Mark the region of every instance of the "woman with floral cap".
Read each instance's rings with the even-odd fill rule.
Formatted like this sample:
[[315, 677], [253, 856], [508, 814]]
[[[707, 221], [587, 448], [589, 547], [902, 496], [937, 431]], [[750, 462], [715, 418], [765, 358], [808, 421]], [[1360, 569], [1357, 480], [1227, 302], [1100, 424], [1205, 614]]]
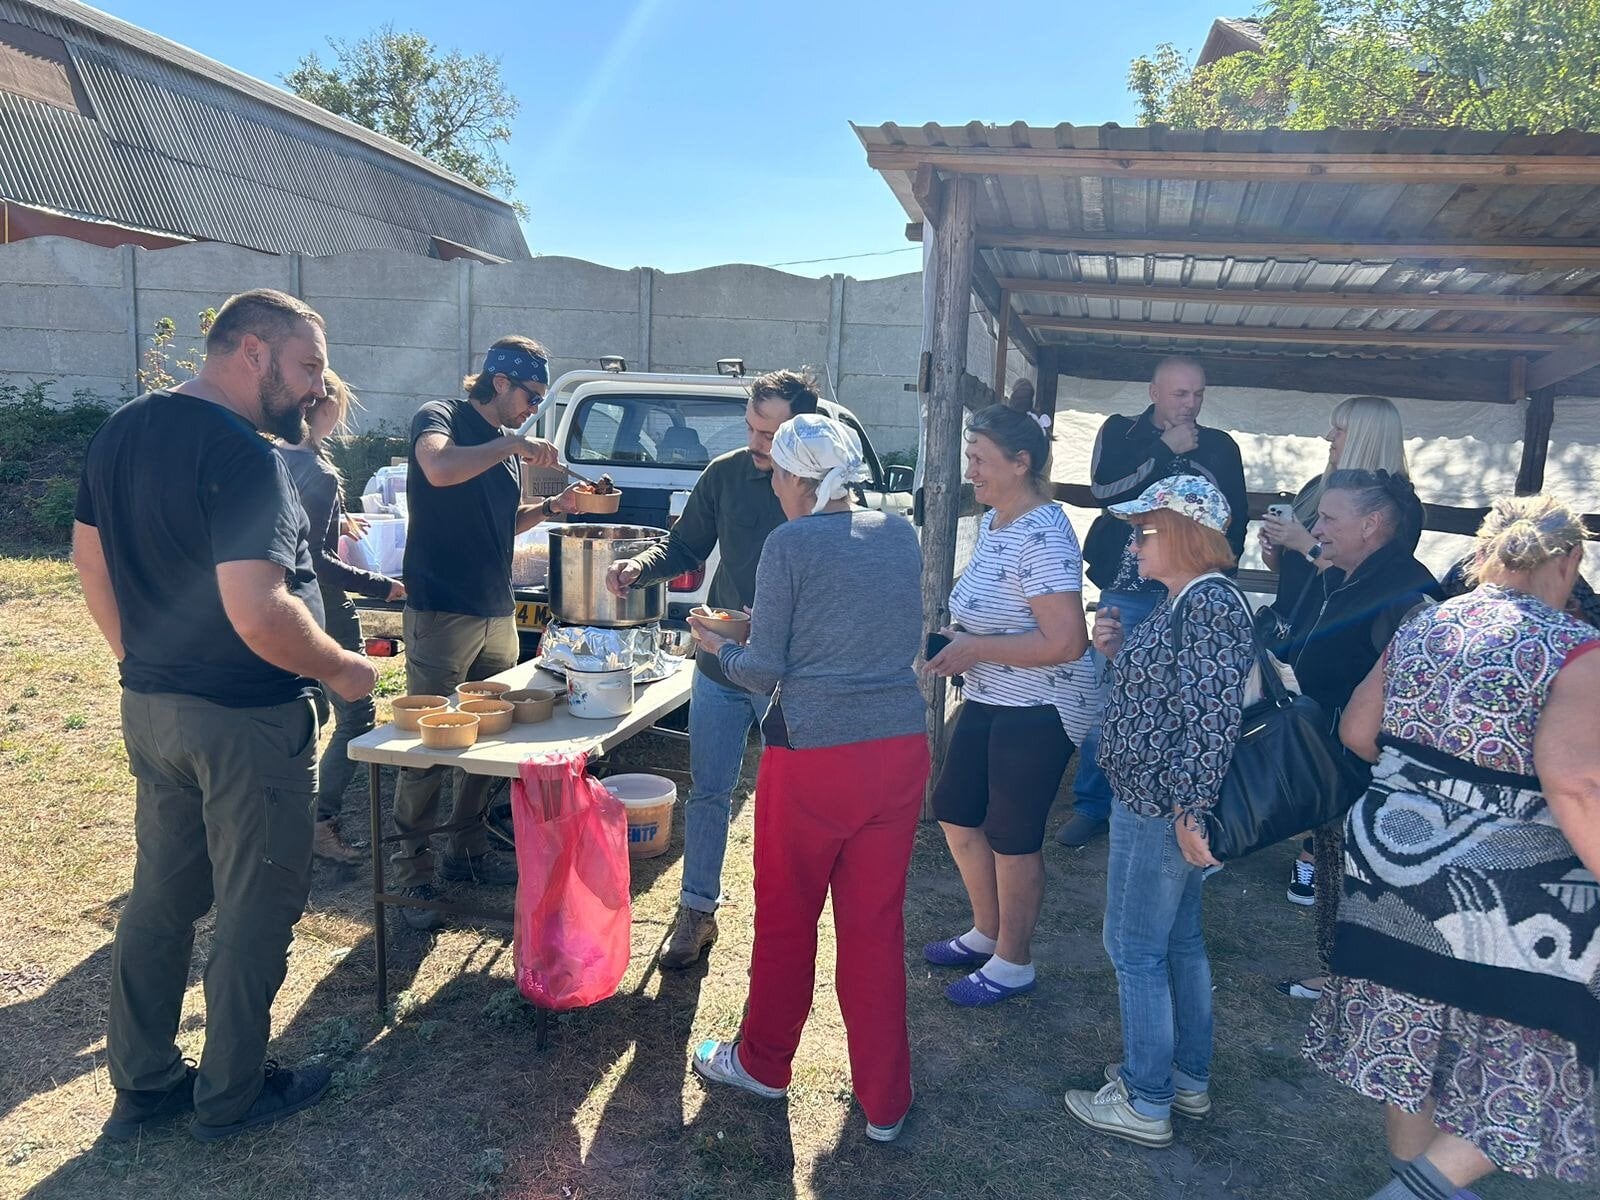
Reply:
[[1165, 584], [1168, 598], [1125, 636], [1116, 608], [1100, 609], [1094, 628], [1095, 645], [1113, 666], [1099, 759], [1117, 802], [1111, 809], [1104, 944], [1117, 975], [1124, 1047], [1123, 1060], [1106, 1068], [1103, 1088], [1066, 1093], [1068, 1114], [1098, 1132], [1156, 1148], [1172, 1143], [1171, 1113], [1198, 1119], [1208, 1114], [1212, 1029], [1211, 976], [1201, 928], [1201, 883], [1209, 868], [1220, 866], [1209, 850], [1202, 817], [1216, 802], [1239, 736], [1245, 685], [1255, 663], [1251, 613], [1241, 591], [1220, 573], [1236, 563], [1225, 534], [1231, 520], [1228, 502], [1208, 480], [1193, 475], [1163, 479], [1134, 500], [1109, 510], [1133, 525], [1130, 547], [1141, 577]]

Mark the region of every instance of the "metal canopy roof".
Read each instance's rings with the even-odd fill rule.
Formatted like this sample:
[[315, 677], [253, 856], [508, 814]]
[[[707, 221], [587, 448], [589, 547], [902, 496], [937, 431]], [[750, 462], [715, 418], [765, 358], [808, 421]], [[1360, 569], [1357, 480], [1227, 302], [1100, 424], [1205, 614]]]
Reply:
[[1520, 389], [1592, 390], [1581, 373], [1600, 365], [1600, 136], [1444, 130], [1183, 132], [1162, 128], [896, 125], [854, 126], [872, 165], [884, 175], [920, 236], [925, 197], [951, 176], [977, 177], [975, 288], [994, 314], [1009, 306], [1009, 326], [1029, 353], [1054, 347], [1074, 375], [1123, 355], [1190, 351], [1238, 363], [1259, 359], [1379, 360], [1419, 377], [1431, 363], [1470, 368], [1478, 398], [1512, 400]]

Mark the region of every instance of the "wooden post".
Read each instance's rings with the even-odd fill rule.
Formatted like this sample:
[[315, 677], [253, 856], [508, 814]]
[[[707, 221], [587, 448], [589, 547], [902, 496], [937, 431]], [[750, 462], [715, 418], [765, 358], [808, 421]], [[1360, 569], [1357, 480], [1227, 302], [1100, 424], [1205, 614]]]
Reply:
[[996, 347], [993, 376], [993, 388], [996, 403], [1005, 404], [1007, 400], [1006, 373], [1011, 323], [1010, 293], [1002, 288], [1000, 292], [997, 320]]
[[[960, 507], [963, 415], [960, 384], [966, 368], [974, 254], [976, 180], [959, 176], [943, 186], [933, 253], [935, 273], [934, 316], [930, 362], [931, 388], [927, 398], [924, 494], [922, 601], [925, 626], [931, 631], [946, 605], [953, 578]], [[929, 728], [936, 779], [943, 762], [946, 681], [929, 676], [926, 686], [930, 703]]]
[[1520, 467], [1516, 483], [1516, 495], [1531, 495], [1542, 491], [1554, 411], [1554, 397], [1552, 389], [1541, 389], [1530, 394], [1525, 420], [1525, 429]]
[[1053, 422], [1056, 416], [1059, 369], [1059, 358], [1055, 347], [1041, 346], [1037, 366], [1037, 379], [1035, 403], [1035, 410], [1046, 413], [1050, 416]]

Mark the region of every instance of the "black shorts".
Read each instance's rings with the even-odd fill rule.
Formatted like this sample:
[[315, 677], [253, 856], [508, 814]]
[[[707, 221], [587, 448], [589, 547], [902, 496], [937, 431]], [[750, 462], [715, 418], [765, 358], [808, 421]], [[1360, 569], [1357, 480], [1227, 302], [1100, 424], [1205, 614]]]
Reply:
[[1038, 852], [1043, 844], [1046, 823], [1074, 749], [1054, 706], [1006, 707], [965, 701], [951, 736], [947, 756], [933, 795], [933, 810], [938, 820], [951, 825], [983, 829], [992, 849], [999, 854], [1020, 855]]

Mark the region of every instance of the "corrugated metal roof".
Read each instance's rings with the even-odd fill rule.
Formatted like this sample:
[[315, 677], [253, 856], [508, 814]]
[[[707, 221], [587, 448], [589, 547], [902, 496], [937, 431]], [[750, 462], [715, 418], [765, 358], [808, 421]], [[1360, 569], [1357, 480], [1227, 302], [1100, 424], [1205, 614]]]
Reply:
[[85, 115], [0, 92], [0, 136], [9, 152], [0, 158], [0, 195], [127, 224], [281, 253], [331, 254], [354, 249], [389, 248], [430, 255], [434, 235], [508, 259], [531, 258], [514, 210], [507, 202], [388, 139], [178, 45], [70, 0], [0, 0], [0, 18], [61, 38], [92, 107]]
[[[976, 176], [979, 271], [989, 305], [1005, 286], [1013, 313], [1037, 342], [1161, 351], [1199, 347], [1218, 353], [1478, 358], [1542, 353], [1600, 333], [1600, 135], [1569, 132], [1547, 135], [1468, 130], [1290, 131], [1003, 125], [902, 125], [855, 126], [863, 145], [914, 221], [922, 220], [917, 174]], [[1323, 330], [1339, 333], [1336, 341], [1316, 341]]]

